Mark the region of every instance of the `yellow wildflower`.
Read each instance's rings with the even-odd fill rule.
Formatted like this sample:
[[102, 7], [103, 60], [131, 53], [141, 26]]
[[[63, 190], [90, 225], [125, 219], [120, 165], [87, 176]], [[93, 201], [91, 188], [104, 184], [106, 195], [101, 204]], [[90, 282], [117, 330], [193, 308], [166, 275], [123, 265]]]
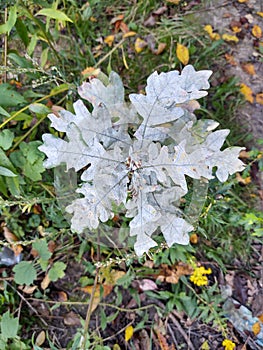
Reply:
[[223, 347], [224, 345], [224, 350], [232, 350], [236, 347], [235, 342], [234, 344], [231, 340], [225, 339], [222, 343]]
[[204, 275], [211, 274], [212, 272], [212, 270], [210, 268], [206, 269], [202, 266], [201, 267], [197, 267], [195, 268], [193, 273], [190, 277], [190, 281], [197, 285], [198, 286], [203, 286], [208, 284], [208, 278]]

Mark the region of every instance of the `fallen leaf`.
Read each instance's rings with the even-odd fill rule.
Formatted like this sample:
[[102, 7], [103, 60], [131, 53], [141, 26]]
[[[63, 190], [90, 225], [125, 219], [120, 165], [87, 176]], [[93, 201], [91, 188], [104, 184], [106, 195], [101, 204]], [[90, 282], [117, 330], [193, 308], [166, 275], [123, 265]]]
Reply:
[[45, 331], [42, 330], [38, 335], [36, 338], [35, 343], [35, 345], [39, 347], [44, 343], [46, 338]]
[[58, 301], [61, 302], [65, 302], [69, 299], [68, 298], [67, 294], [63, 291], [59, 291], [57, 297]]
[[241, 83], [243, 84], [240, 84], [240, 91], [244, 96], [246, 101], [250, 102], [251, 103], [255, 102], [254, 101], [253, 92], [251, 88], [245, 84]]
[[142, 39], [138, 37], [135, 42], [135, 50], [137, 53], [141, 53], [143, 50], [147, 45], [146, 41], [145, 41]]
[[247, 14], [244, 16], [247, 20], [249, 24], [250, 22], [250, 24], [253, 23], [254, 19], [254, 18], [251, 14]]
[[136, 35], [137, 33], [133, 31], [129, 31], [123, 34], [123, 38], [126, 38], [131, 37]]
[[177, 5], [182, 1], [180, 0], [165, 0], [169, 3], [171, 3]]
[[[8, 243], [14, 243], [18, 241], [17, 235], [16, 237], [6, 226], [3, 226], [4, 236]], [[18, 244], [12, 244], [11, 247], [12, 251], [13, 251], [15, 256], [19, 256], [19, 255], [23, 250], [23, 249], [22, 245]]]
[[46, 275], [42, 281], [41, 284], [41, 288], [44, 290], [48, 287], [51, 281], [47, 273]]
[[260, 322], [255, 322], [257, 323], [254, 323], [252, 327], [252, 332], [253, 330], [254, 335], [258, 335], [260, 333], [261, 327]]
[[157, 336], [161, 350], [170, 350], [169, 347], [169, 346], [166, 339], [162, 333], [156, 329], [155, 328], [155, 332]]
[[198, 235], [194, 233], [192, 234], [191, 234], [190, 238], [190, 242], [193, 244], [197, 244], [198, 242]]
[[229, 42], [233, 42], [237, 43], [239, 40], [235, 35], [223, 34], [222, 37], [223, 40]]
[[243, 70], [247, 73], [251, 75], [255, 75], [256, 74], [255, 71], [254, 65], [251, 63], [245, 63], [247, 64], [242, 64], [241, 66]]
[[32, 294], [35, 290], [37, 287], [38, 286], [25, 286], [21, 288], [24, 293], [27, 294]]
[[238, 182], [244, 185], [246, 185], [250, 183], [251, 183], [251, 177], [249, 176], [245, 178], [241, 178], [243, 177], [239, 174], [241, 173], [236, 173], [236, 178]]
[[155, 282], [149, 279], [145, 279], [137, 281], [139, 282], [139, 287], [141, 291], [157, 290], [158, 288]]
[[218, 40], [220, 39], [220, 35], [218, 33], [214, 33], [213, 30], [212, 26], [210, 25], [206, 25], [204, 28], [204, 29], [209, 35], [212, 40]]
[[78, 315], [72, 311], [69, 312], [69, 313], [64, 316], [64, 324], [67, 326], [81, 326], [81, 323], [79, 315]]
[[182, 64], [187, 65], [189, 61], [189, 51], [187, 47], [179, 43], [177, 43], [176, 53], [177, 57], [181, 63], [184, 63]]
[[166, 46], [166, 44], [164, 43], [159, 43], [158, 46], [157, 50], [155, 50], [152, 52], [156, 55], [160, 55], [165, 50]]
[[143, 24], [145, 24], [143, 25], [147, 27], [151, 27], [155, 26], [156, 22], [156, 16], [150, 15], [150, 17], [145, 20]]
[[115, 36], [114, 35], [110, 35], [106, 37], [105, 36], [104, 42], [110, 47], [112, 47], [113, 41], [114, 43]]
[[257, 12], [257, 16], [258, 15], [261, 17], [263, 17], [263, 12]]
[[254, 37], [258, 38], [258, 39], [262, 37], [262, 30], [258, 25], [254, 25], [252, 29], [252, 33]]
[[237, 26], [235, 26], [231, 27], [231, 28], [234, 33], [238, 33], [241, 32], [242, 28]]
[[239, 157], [243, 159], [249, 159], [250, 157], [250, 155], [248, 151], [243, 150], [239, 153]]
[[158, 16], [163, 14], [167, 11], [167, 7], [165, 6], [163, 6], [154, 11], [153, 12], [154, 15], [158, 15]]
[[237, 63], [234, 57], [234, 56], [231, 55], [227, 53], [226, 52], [225, 57], [228, 63], [232, 65], [233, 66], [237, 66]]
[[248, 1], [249, 0], [238, 0], [239, 3], [244, 3]]
[[258, 93], [256, 96], [256, 103], [258, 103], [262, 105], [263, 105], [263, 93]]
[[162, 269], [159, 274], [157, 278], [158, 281], [165, 282], [173, 284], [179, 283], [178, 282], [181, 276], [187, 275], [191, 275], [193, 273], [193, 269], [190, 265], [183, 263], [179, 263], [175, 266], [170, 267], [169, 268], [167, 264], [161, 264]]
[[134, 329], [131, 325], [129, 326], [125, 329], [125, 341], [127, 342], [132, 338], [134, 331]]

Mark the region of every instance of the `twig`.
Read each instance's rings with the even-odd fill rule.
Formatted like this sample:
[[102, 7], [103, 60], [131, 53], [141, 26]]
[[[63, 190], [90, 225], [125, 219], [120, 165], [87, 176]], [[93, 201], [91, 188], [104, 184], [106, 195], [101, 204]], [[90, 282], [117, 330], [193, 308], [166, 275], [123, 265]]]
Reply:
[[117, 49], [122, 46], [122, 45], [126, 40], [126, 38], [123, 39], [116, 45], [103, 57], [96, 63], [94, 67], [96, 68], [100, 66], [102, 62], [103, 62]]
[[173, 315], [171, 312], [168, 317], [169, 317], [176, 327], [177, 329], [181, 334], [185, 340], [187, 344], [189, 349], [191, 350], [195, 350], [195, 349], [189, 338], [178, 321], [177, 320]]
[[[7, 50], [8, 46], [7, 41], [8, 43], [8, 38], [7, 33], [5, 33], [4, 38], [4, 65], [7, 66]], [[8, 82], [7, 81], [7, 72], [4, 72], [4, 83]], [[5, 24], [7, 21], [7, 6], [5, 9], [5, 16], [4, 14], [5, 20]]]

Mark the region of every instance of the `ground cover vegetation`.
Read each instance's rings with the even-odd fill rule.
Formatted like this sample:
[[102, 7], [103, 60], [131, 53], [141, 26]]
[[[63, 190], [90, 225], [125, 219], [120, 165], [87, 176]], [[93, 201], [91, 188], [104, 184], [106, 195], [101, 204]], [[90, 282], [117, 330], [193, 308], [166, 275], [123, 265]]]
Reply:
[[[263, 310], [254, 310], [253, 297], [257, 294], [260, 268], [263, 217], [259, 202], [258, 172], [263, 170], [262, 153], [262, 140], [256, 140], [236, 122], [237, 109], [250, 99], [250, 103], [262, 103], [260, 92], [253, 97], [244, 83], [227, 74], [233, 45], [238, 45], [238, 32], [219, 34], [209, 27], [203, 27], [194, 16], [203, 9], [204, 1], [114, 1], [35, 1], [18, 0], [0, 3], [1, 19], [0, 32], [3, 44], [1, 49], [0, 120], [0, 208], [1, 212], [0, 293], [0, 349], [92, 349], [96, 350], [121, 349], [260, 349], [257, 336], [260, 332]], [[236, 145], [247, 148], [239, 156], [246, 165], [245, 170], [229, 177], [224, 183], [215, 177], [203, 188], [202, 209], [190, 235], [190, 245], [168, 244], [160, 237], [156, 237], [158, 246], [148, 247], [137, 256], [132, 244], [113, 246], [100, 242], [100, 234], [93, 235], [71, 231], [69, 218], [65, 208], [75, 200], [75, 186], [81, 177], [70, 171], [45, 169], [42, 134], [52, 134], [55, 138], [66, 139], [63, 128], [53, 129], [47, 116], [51, 113], [59, 118], [59, 112], [65, 110], [74, 114], [73, 103], [79, 99], [78, 86], [98, 79], [106, 85], [109, 74], [119, 73], [124, 85], [126, 102], [129, 94], [145, 94], [146, 80], [154, 72], [182, 71], [189, 63], [196, 71], [213, 70], [210, 80], [211, 87], [207, 96], [199, 100], [200, 108], [194, 111], [201, 126], [203, 119], [212, 119], [220, 123], [220, 129], [231, 129], [224, 148]], [[226, 310], [226, 290], [233, 288], [233, 297], [242, 305], [247, 304], [258, 318], [247, 332], [238, 330], [229, 322], [230, 312]], [[106, 222], [111, 231], [122, 235], [131, 220], [120, 215], [120, 208], [116, 206], [113, 216]], [[190, 190], [180, 199], [179, 210], [187, 210], [195, 195], [193, 181], [189, 176], [187, 183]], [[259, 25], [250, 28], [257, 42], [258, 60], [262, 60], [262, 45]], [[235, 6], [243, 6], [245, 1], [234, 1]], [[135, 130], [129, 128], [129, 137], [134, 137]], [[92, 104], [83, 100], [91, 112]]]

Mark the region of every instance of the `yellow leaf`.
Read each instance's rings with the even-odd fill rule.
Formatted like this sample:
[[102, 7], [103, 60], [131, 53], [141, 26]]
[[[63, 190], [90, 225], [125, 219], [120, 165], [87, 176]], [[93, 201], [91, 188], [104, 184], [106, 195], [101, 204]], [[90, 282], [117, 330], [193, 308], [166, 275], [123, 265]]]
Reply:
[[243, 84], [240, 84], [240, 91], [244, 96], [247, 101], [251, 103], [255, 102], [254, 101], [253, 93], [250, 87], [249, 87], [245, 84], [241, 83]]
[[242, 29], [243, 28], [236, 26], [234, 26], [231, 28], [234, 33], [237, 33], [241, 31]]
[[263, 105], [263, 93], [258, 93], [256, 96], [256, 102], [262, 105]]
[[254, 65], [251, 63], [246, 63], [248, 64], [243, 64], [242, 67], [243, 70], [247, 73], [251, 75], [255, 75], [256, 74], [255, 71]]
[[136, 35], [137, 33], [133, 31], [128, 31], [128, 32], [123, 34], [123, 38], [126, 38], [131, 37]]
[[176, 53], [177, 57], [181, 63], [184, 63], [182, 64], [187, 65], [189, 61], [189, 52], [187, 47], [179, 43], [177, 43]]
[[208, 341], [206, 340], [201, 346], [201, 350], [210, 350], [210, 347]]
[[257, 15], [261, 16], [262, 18], [263, 16], [263, 12], [257, 12]]
[[223, 34], [222, 37], [223, 40], [229, 42], [236, 42], [236, 44], [239, 40], [235, 35]]
[[137, 38], [135, 42], [135, 50], [137, 53], [141, 53], [143, 51], [144, 47], [148, 46], [147, 45], [147, 44], [143, 39], [139, 38]]
[[110, 48], [112, 46], [114, 39], [114, 35], [110, 35], [106, 37], [105, 37], [104, 41]]
[[252, 29], [252, 33], [254, 37], [259, 38], [261, 38], [262, 34], [262, 30], [261, 29], [258, 25], [254, 25]]
[[206, 25], [204, 28], [204, 29], [208, 34], [212, 34], [213, 32], [212, 26], [210, 25]]
[[239, 3], [244, 3], [248, 1], [249, 0], [238, 0]]
[[260, 322], [256, 322], [254, 325], [253, 323], [252, 330], [254, 334], [254, 335], [258, 335], [259, 334], [261, 329]]
[[129, 326], [125, 329], [125, 341], [127, 342], [132, 338], [134, 331], [134, 329], [131, 325]]
[[243, 177], [239, 174], [241, 173], [236, 173], [236, 177], [237, 181], [241, 184], [246, 185], [250, 183], [251, 183], [251, 177], [249, 176], [245, 178], [241, 178]]
[[166, 0], [167, 2], [177, 5], [179, 4], [181, 0]]

